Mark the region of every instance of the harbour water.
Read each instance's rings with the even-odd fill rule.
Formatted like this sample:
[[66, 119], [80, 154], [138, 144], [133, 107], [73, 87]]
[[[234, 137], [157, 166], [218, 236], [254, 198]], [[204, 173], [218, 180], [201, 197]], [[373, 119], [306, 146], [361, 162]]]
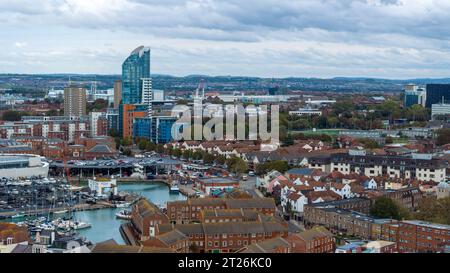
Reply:
[[[92, 242], [95, 243], [111, 239], [116, 240], [118, 244], [123, 244], [124, 242], [119, 232], [119, 227], [124, 221], [116, 219], [115, 214], [119, 211], [124, 209], [122, 208], [117, 208], [113, 209], [106, 209], [90, 211], [80, 211], [75, 214], [76, 219], [82, 221], [92, 223], [92, 228], [78, 231], [80, 235], [85, 237]], [[175, 194], [169, 193], [169, 189], [166, 184], [158, 183], [121, 183], [119, 186], [119, 191], [123, 191], [133, 193], [137, 193], [146, 198], [153, 203], [158, 204], [164, 204], [168, 201], [182, 200], [187, 199], [181, 194]]]

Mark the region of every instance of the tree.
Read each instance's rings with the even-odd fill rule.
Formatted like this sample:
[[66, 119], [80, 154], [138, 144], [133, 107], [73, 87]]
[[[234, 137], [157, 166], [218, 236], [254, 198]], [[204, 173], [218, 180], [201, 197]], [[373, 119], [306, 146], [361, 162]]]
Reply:
[[418, 209], [414, 216], [416, 219], [443, 224], [450, 225], [450, 197], [445, 198], [441, 199], [437, 199], [432, 197], [425, 197], [420, 201]]
[[2, 116], [2, 120], [7, 121], [20, 121], [24, 115], [25, 116], [31, 115], [27, 112], [17, 111], [9, 110], [7, 111], [5, 111]]
[[203, 163], [206, 164], [211, 164], [213, 163], [215, 158], [214, 155], [213, 155], [209, 153], [204, 153], [203, 156]]
[[357, 140], [362, 144], [363, 144], [366, 149], [375, 149], [380, 148], [379, 143], [374, 140], [366, 138], [362, 138]]
[[156, 146], [153, 142], [149, 141], [146, 145], [145, 149], [148, 153], [149, 152], [155, 151], [156, 147]]
[[156, 144], [156, 148], [155, 151], [160, 154], [164, 153], [165, 152], [164, 145], [160, 144], [158, 144], [157, 146]]
[[138, 143], [138, 147], [141, 151], [146, 150], [146, 148], [149, 142], [147, 139], [143, 138], [144, 139], [140, 139]]
[[201, 151], [195, 151], [192, 155], [192, 159], [195, 160], [201, 160], [203, 157], [203, 152]]
[[226, 158], [224, 156], [220, 155], [216, 157], [215, 162], [220, 165], [222, 165], [226, 163]]
[[187, 160], [190, 160], [192, 156], [192, 151], [188, 150], [184, 150], [183, 153], [183, 158]]
[[392, 199], [387, 197], [381, 196], [383, 197], [378, 197], [375, 201], [375, 202], [370, 211], [371, 215], [376, 217], [383, 218], [390, 218], [398, 220], [402, 220], [408, 218], [409, 218], [408, 212], [404, 209]]
[[446, 128], [442, 129], [441, 129], [436, 132], [437, 134], [436, 144], [441, 146], [450, 143], [450, 129]]
[[388, 144], [392, 144], [394, 142], [392, 137], [390, 136], [389, 136], [385, 138], [385, 143]]
[[285, 161], [271, 161], [269, 165], [269, 171], [276, 170], [280, 172], [280, 173], [284, 173], [288, 171], [289, 169], [289, 164]]
[[123, 151], [123, 154], [126, 156], [132, 156], [132, 152], [131, 149], [127, 148], [126, 147]]

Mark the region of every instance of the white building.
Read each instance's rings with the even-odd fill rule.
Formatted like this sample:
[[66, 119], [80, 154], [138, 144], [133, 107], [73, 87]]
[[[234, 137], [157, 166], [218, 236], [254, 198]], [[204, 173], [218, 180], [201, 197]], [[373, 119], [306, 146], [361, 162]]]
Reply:
[[434, 120], [434, 117], [440, 115], [450, 115], [450, 104], [441, 103], [439, 104], [433, 104], [432, 107], [432, 120]]
[[0, 177], [3, 178], [17, 179], [20, 178], [26, 178], [34, 176], [39, 177], [47, 177], [49, 169], [49, 163], [42, 161], [40, 156], [34, 155], [0, 155]]
[[290, 110], [289, 115], [294, 116], [292, 115], [299, 116], [316, 116], [314, 115], [320, 116], [322, 115], [322, 111], [320, 110], [308, 108], [300, 108], [296, 111], [291, 111]]
[[91, 191], [94, 192], [96, 197], [101, 198], [107, 198], [111, 193], [112, 192], [116, 196], [118, 192], [117, 183], [116, 179], [112, 178], [110, 179], [93, 179], [95, 180], [90, 179], [88, 180], [88, 184]]
[[152, 116], [152, 103], [153, 99], [152, 88], [152, 79], [150, 78], [143, 78], [142, 81], [142, 104], [148, 105], [148, 115], [147, 117], [151, 118]]
[[91, 136], [94, 137], [98, 136], [98, 128], [97, 123], [98, 125], [98, 121], [101, 117], [105, 117], [106, 114], [103, 112], [91, 112], [90, 115], [90, 124]]

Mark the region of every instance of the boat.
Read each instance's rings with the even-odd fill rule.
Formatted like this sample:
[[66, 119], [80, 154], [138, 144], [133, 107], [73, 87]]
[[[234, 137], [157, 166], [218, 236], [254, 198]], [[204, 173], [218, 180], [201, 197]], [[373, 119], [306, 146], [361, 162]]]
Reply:
[[131, 203], [116, 203], [115, 206], [117, 208], [126, 208], [132, 205], [131, 204]]
[[58, 211], [54, 211], [53, 214], [64, 214], [68, 213], [68, 210], [62, 210]]
[[172, 184], [170, 188], [170, 193], [179, 193], [180, 189], [179, 190], [178, 184]]
[[25, 216], [25, 214], [23, 213], [18, 213], [16, 214], [11, 216], [12, 219], [17, 219], [26, 217]]
[[83, 229], [91, 228], [91, 224], [86, 222], [74, 222], [73, 227], [74, 230], [78, 230]]
[[130, 220], [131, 218], [131, 211], [123, 210], [115, 214], [118, 219], [126, 220]]

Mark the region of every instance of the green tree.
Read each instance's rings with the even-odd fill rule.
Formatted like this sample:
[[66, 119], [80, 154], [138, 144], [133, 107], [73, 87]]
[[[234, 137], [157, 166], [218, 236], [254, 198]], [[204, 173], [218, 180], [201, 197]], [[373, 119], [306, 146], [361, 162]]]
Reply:
[[21, 120], [23, 116], [27, 116], [31, 115], [27, 112], [20, 111], [8, 110], [9, 111], [5, 111], [2, 116], [2, 120], [7, 121], [19, 121]]
[[281, 161], [282, 160], [278, 161], [274, 161], [270, 162], [269, 167], [269, 171], [276, 170], [280, 172], [280, 173], [284, 173], [288, 171], [289, 169], [289, 164], [285, 161]]
[[123, 151], [123, 154], [126, 156], [132, 156], [133, 155], [131, 149], [127, 148], [126, 147]]
[[149, 152], [155, 151], [156, 147], [156, 146], [153, 142], [149, 141], [150, 142], [147, 142], [145, 149], [148, 153]]
[[220, 155], [216, 157], [215, 162], [220, 165], [222, 165], [226, 163], [226, 158], [224, 156]]
[[408, 218], [409, 218], [409, 213], [392, 199], [387, 197], [381, 196], [383, 197], [378, 197], [375, 201], [375, 202], [370, 211], [371, 215], [380, 218], [390, 218], [398, 220], [402, 220]]
[[141, 151], [146, 150], [146, 148], [149, 142], [147, 139], [143, 138], [144, 139], [140, 139], [138, 143], [138, 147]]
[[165, 151], [164, 145], [160, 144], [158, 144], [157, 146], [156, 144], [156, 148], [155, 151], [160, 154], [164, 153]]
[[215, 159], [214, 155], [213, 155], [209, 153], [204, 153], [203, 156], [203, 163], [206, 164], [211, 164], [213, 163]]
[[190, 160], [192, 157], [192, 151], [188, 150], [184, 150], [183, 153], [183, 158], [187, 160]]
[[443, 224], [450, 225], [450, 197], [439, 199], [432, 197], [424, 197], [420, 202], [417, 211], [414, 215], [415, 219]]
[[450, 143], [450, 129], [446, 128], [442, 129], [441, 129], [436, 132], [437, 135], [436, 144], [441, 146]]

